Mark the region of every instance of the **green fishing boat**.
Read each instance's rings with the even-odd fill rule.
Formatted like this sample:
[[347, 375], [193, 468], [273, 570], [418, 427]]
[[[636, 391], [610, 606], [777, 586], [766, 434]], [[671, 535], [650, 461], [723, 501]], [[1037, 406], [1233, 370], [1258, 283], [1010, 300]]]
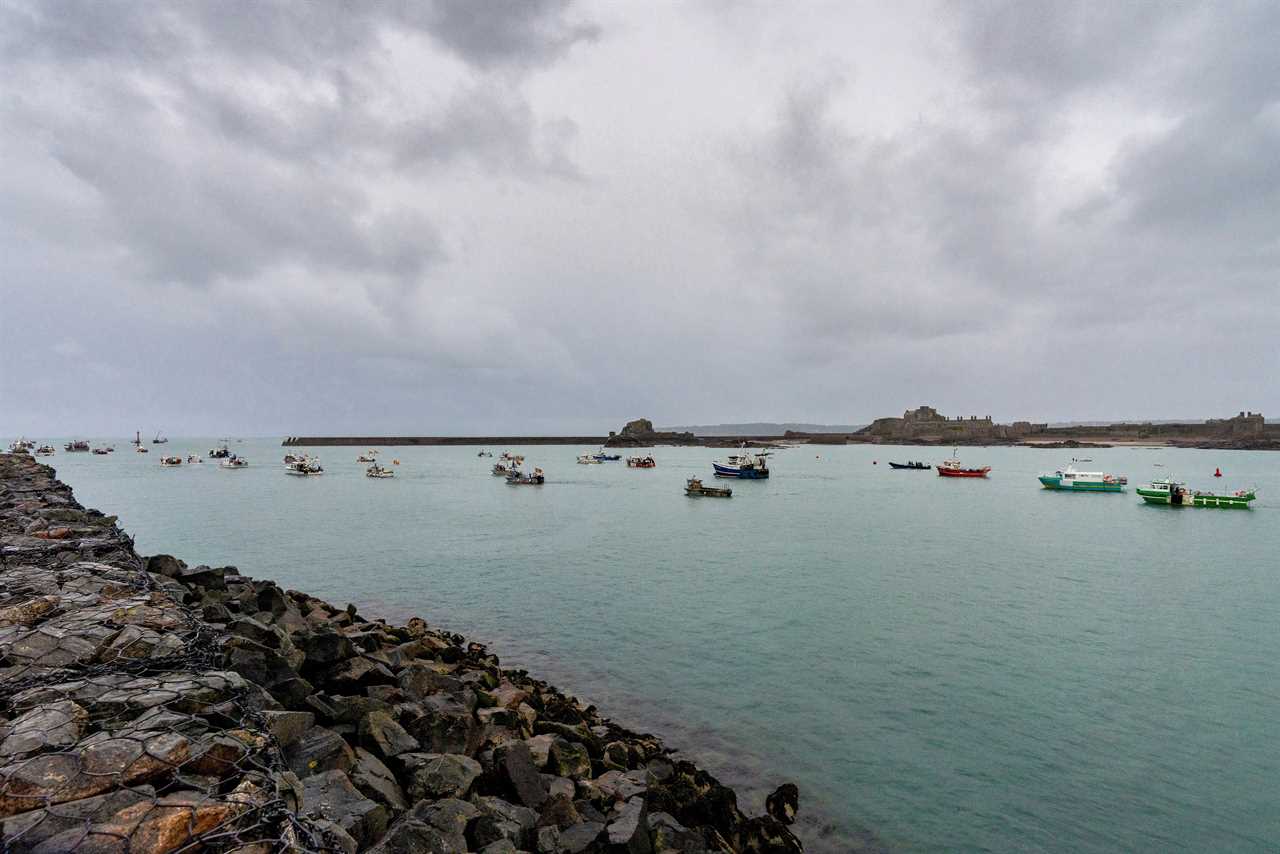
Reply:
[[1184, 483], [1167, 480], [1155, 480], [1149, 487], [1135, 489], [1146, 503], [1186, 507], [1249, 508], [1250, 504], [1256, 497], [1255, 490], [1240, 490], [1228, 495], [1221, 495], [1210, 492], [1189, 490]]
[[1080, 472], [1069, 466], [1064, 469], [1039, 476], [1039, 480], [1045, 489], [1088, 492], [1122, 492], [1127, 482], [1127, 478], [1102, 472]]

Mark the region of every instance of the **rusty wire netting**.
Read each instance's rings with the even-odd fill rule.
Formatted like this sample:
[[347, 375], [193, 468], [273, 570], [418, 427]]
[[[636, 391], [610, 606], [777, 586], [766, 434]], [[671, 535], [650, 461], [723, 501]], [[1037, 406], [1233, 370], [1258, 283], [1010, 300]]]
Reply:
[[129, 537], [109, 517], [81, 508], [48, 468], [18, 454], [0, 456], [0, 836], [4, 851], [336, 851], [339, 845], [322, 824], [297, 816], [300, 783], [288, 768], [273, 732], [272, 717], [286, 713], [264, 692], [224, 666], [223, 635], [183, 602], [188, 595], [182, 583], [148, 574]]

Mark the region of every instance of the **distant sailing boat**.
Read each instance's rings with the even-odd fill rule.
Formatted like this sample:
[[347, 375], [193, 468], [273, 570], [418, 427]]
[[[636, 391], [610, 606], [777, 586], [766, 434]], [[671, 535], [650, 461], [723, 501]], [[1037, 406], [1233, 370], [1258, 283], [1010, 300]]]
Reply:
[[153, 444], [164, 444], [168, 442], [168, 439], [161, 436], [161, 433], [158, 431], [155, 437], [152, 441]]

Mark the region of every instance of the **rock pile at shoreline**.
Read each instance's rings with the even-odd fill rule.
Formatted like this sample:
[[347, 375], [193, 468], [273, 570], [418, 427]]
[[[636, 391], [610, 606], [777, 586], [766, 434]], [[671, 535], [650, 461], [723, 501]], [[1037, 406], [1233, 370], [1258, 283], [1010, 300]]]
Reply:
[[748, 818], [739, 810], [734, 792], [691, 763], [674, 758], [656, 737], [629, 731], [523, 671], [503, 669], [486, 647], [414, 619], [397, 627], [242, 574], [233, 567], [190, 566], [168, 555], [140, 558], [113, 518], [81, 507], [52, 471], [24, 454], [0, 455], [0, 826], [5, 851], [211, 851], [544, 852], [801, 852], [802, 846], [790, 830], [799, 801], [795, 786], [783, 785], [768, 798], [767, 815]]

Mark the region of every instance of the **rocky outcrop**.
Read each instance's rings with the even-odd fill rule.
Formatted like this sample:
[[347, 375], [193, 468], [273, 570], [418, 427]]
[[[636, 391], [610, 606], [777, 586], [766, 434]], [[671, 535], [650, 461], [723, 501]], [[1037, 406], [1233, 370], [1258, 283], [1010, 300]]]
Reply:
[[[190, 566], [168, 555], [141, 560], [113, 518], [80, 507], [52, 470], [23, 455], [0, 455], [0, 831], [5, 851], [212, 851], [645, 852], [791, 852], [803, 850], [789, 828], [799, 798], [793, 785], [770, 797], [768, 816], [744, 817], [733, 791], [687, 761], [675, 761], [657, 738], [624, 730], [589, 707], [522, 671], [506, 669], [485, 646], [414, 620], [397, 627], [225, 567]], [[52, 522], [67, 534], [42, 538]]]
[[692, 432], [656, 432], [650, 419], [641, 418], [629, 422], [618, 432], [611, 432], [605, 444], [610, 447], [646, 447], [660, 444], [671, 445], [700, 445], [699, 439]]

